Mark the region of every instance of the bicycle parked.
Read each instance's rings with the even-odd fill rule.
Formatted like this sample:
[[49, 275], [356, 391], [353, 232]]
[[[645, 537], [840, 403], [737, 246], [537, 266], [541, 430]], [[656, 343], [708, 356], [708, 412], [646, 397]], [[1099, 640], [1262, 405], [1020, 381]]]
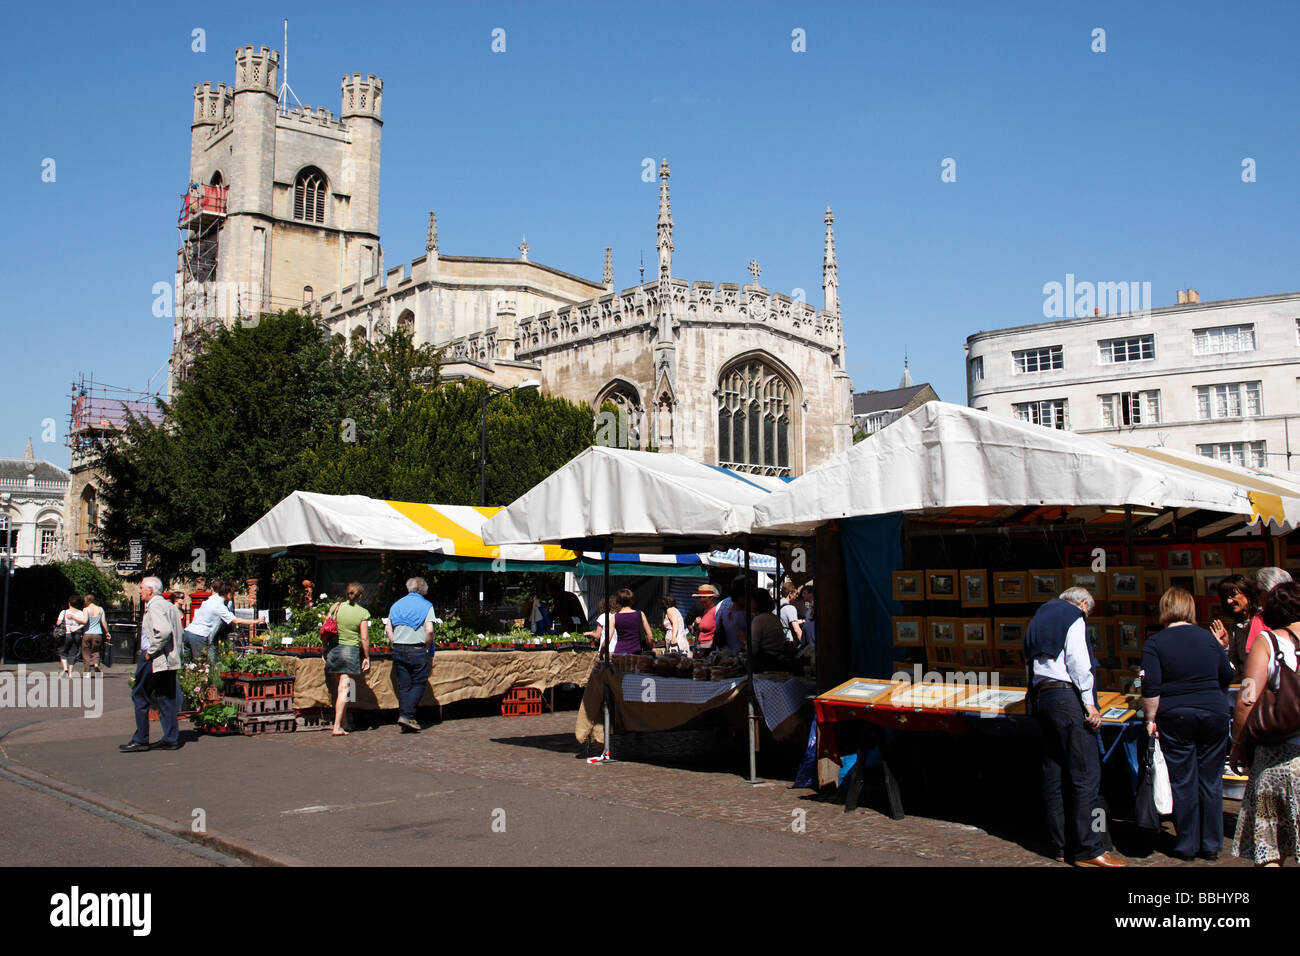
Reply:
[[13, 630], [4, 636], [5, 653], [4, 658], [6, 662], [23, 663], [41, 663], [57, 659], [57, 650], [49, 630], [33, 631]]

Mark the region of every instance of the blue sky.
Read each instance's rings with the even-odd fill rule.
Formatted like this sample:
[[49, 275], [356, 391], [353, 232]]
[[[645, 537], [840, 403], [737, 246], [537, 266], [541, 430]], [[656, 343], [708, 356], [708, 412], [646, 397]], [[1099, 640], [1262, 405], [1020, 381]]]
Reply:
[[[1300, 75], [1293, 67], [1300, 3], [1138, 3], [491, 3], [383, 8], [320, 2], [210, 6], [65, 4], [6, 10], [5, 148], [0, 155], [0, 265], [6, 282], [0, 455], [19, 455], [29, 434], [40, 456], [64, 465], [69, 383], [80, 371], [121, 387], [163, 383], [172, 325], [152, 315], [152, 284], [173, 278], [179, 196], [186, 186], [193, 84], [234, 80], [234, 48], [247, 43], [281, 47], [281, 16], [290, 18], [290, 80], [301, 101], [338, 110], [342, 74], [374, 72], [385, 80], [381, 236], [389, 268], [422, 254], [427, 209], [438, 210], [441, 249], [448, 254], [510, 256], [526, 233], [533, 260], [598, 279], [605, 245], [613, 246], [617, 287], [633, 285], [643, 249], [653, 272], [657, 188], [640, 177], [644, 157], [670, 158], [678, 278], [747, 282], [746, 263], [757, 257], [765, 286], [821, 304], [822, 211], [834, 207], [850, 374], [857, 390], [896, 386], [906, 348], [917, 381], [931, 381], [944, 400], [966, 401], [962, 344], [971, 332], [1040, 320], [1046, 281], [1151, 281], [1155, 306], [1174, 303], [1177, 288], [1197, 287], [1204, 301], [1300, 290]], [[57, 420], [57, 443], [41, 444], [43, 419]], [[506, 30], [506, 53], [491, 52], [492, 29]], [[206, 30], [206, 53], [192, 52], [192, 29]], [[1242, 182], [1242, 159], [1255, 159], [1257, 182]], [[940, 181], [945, 158], [956, 160], [956, 182]], [[806, 53], [792, 51], [792, 30], [806, 31]], [[1092, 52], [1094, 28], [1105, 29], [1105, 53]], [[55, 159], [55, 182], [41, 182], [44, 159]]]

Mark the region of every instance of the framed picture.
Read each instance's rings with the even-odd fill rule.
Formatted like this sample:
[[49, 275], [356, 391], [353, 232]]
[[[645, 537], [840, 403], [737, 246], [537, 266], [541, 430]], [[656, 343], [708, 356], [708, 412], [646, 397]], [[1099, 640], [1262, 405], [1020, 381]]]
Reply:
[[1141, 567], [1122, 567], [1108, 568], [1110, 601], [1134, 600], [1139, 600], [1144, 596], [1143, 573]]
[[953, 665], [956, 663], [956, 654], [957, 648], [953, 646], [939, 645], [927, 648], [927, 652], [931, 665], [940, 665], [944, 664]]
[[1087, 617], [1085, 627], [1089, 643], [1095, 657], [1100, 660], [1113, 655], [1111, 635], [1115, 619], [1106, 617]]
[[1060, 569], [1048, 569], [1044, 570], [1028, 570], [1030, 598], [1036, 602], [1058, 597], [1064, 589], [1062, 586], [1063, 574]]
[[978, 647], [987, 648], [992, 646], [991, 622], [988, 618], [982, 619], [966, 619], [961, 621], [961, 642], [963, 647]]
[[1198, 546], [1199, 568], [1207, 570], [1219, 570], [1229, 567], [1224, 546]]
[[1144, 569], [1142, 573], [1143, 589], [1143, 599], [1149, 602], [1158, 601], [1164, 589], [1164, 572]]
[[999, 681], [1001, 685], [1008, 687], [1026, 687], [1028, 682], [1027, 675], [1024, 668], [1013, 670], [1010, 669], [999, 672]]
[[1193, 568], [1192, 552], [1191, 548], [1170, 548], [1166, 553], [1166, 566], [1169, 571], [1187, 571]]
[[994, 620], [994, 638], [997, 647], [1019, 649], [1023, 651], [1025, 630], [1029, 619], [1018, 617], [1001, 617]]
[[961, 601], [962, 607], [985, 607], [989, 606], [988, 587], [988, 575], [986, 570], [962, 570], [960, 574], [961, 588]]
[[1159, 568], [1159, 555], [1157, 551], [1153, 550], [1138, 550], [1134, 552], [1134, 560], [1137, 566], [1144, 569], [1155, 569]]
[[928, 647], [956, 647], [959, 642], [959, 631], [960, 619], [931, 617], [927, 618], [926, 641]]
[[1211, 599], [1214, 604], [1219, 604], [1218, 585], [1225, 577], [1232, 575], [1232, 570], [1224, 567], [1219, 569], [1203, 569], [1195, 572], [1196, 577], [1197, 589], [1193, 594]]
[[1106, 574], [1092, 571], [1090, 567], [1076, 567], [1066, 569], [1066, 587], [1085, 587], [1097, 602], [1106, 601], [1108, 592]]
[[1264, 544], [1242, 544], [1240, 548], [1237, 563], [1245, 568], [1260, 568], [1268, 565], [1267, 548]]
[[1024, 603], [1028, 600], [1027, 577], [1026, 572], [1000, 572], [994, 571], [992, 575], [992, 597], [994, 603]]
[[1174, 587], [1180, 587], [1195, 595], [1196, 589], [1195, 571], [1183, 570], [1181, 571], [1167, 571], [1164, 576], [1165, 590]]
[[1145, 638], [1145, 623], [1143, 618], [1126, 616], [1116, 618], [1116, 648], [1119, 654], [1135, 654], [1140, 652], [1142, 644]]
[[1118, 682], [1117, 671], [1113, 669], [1103, 668], [1099, 668], [1096, 672], [1097, 688], [1102, 691], [1113, 691], [1118, 690]]
[[1130, 674], [1135, 674], [1140, 670], [1141, 664], [1141, 653], [1120, 653], [1119, 658], [1122, 670]]
[[995, 648], [993, 652], [994, 666], [1009, 669], [1020, 668], [1024, 666], [1024, 654], [1022, 648]]
[[944, 570], [927, 570], [926, 575], [926, 595], [929, 600], [958, 600], [957, 581], [957, 572], [954, 568]]
[[984, 647], [964, 647], [960, 651], [962, 665], [969, 668], [975, 668], [986, 669], [990, 667], [991, 651]]
[[895, 646], [924, 646], [924, 637], [925, 619], [921, 617], [893, 617], [894, 641]]
[[893, 598], [897, 601], [916, 601], [923, 600], [925, 596], [922, 585], [922, 571], [893, 571]]

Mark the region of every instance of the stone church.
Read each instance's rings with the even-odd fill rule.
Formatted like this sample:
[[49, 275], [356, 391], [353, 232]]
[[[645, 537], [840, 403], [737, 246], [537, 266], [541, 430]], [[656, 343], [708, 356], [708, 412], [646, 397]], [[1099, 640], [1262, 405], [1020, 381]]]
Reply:
[[180, 214], [172, 383], [185, 375], [199, 332], [219, 321], [304, 305], [318, 314], [332, 333], [352, 342], [404, 325], [417, 341], [443, 348], [445, 378], [476, 377], [502, 389], [537, 380], [545, 392], [599, 409], [610, 402], [620, 410], [619, 445], [679, 453], [704, 462], [769, 475], [798, 475], [849, 446], [852, 428], [851, 382], [847, 376], [831, 210], [824, 212], [823, 309], [763, 288], [758, 263], [751, 261], [749, 284], [689, 282], [674, 275], [668, 161], [658, 167], [657, 275], [631, 288], [616, 292], [608, 247], [601, 281], [582, 278], [529, 259], [526, 239], [515, 258], [451, 255], [440, 248], [435, 214], [430, 212], [423, 256], [386, 270], [378, 229], [378, 211], [383, 82], [372, 74], [344, 76], [340, 113], [291, 103], [278, 80], [279, 52], [248, 46], [236, 52], [235, 85], [204, 83], [195, 87], [189, 179]]

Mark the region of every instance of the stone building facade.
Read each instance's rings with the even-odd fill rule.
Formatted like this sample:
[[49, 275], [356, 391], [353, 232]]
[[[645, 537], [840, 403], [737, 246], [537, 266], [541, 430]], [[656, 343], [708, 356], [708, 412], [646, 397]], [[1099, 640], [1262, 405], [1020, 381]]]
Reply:
[[1176, 304], [1143, 311], [1093, 315], [975, 333], [967, 339], [968, 401], [972, 407], [1057, 428], [1068, 429], [1123, 445], [1159, 446], [1237, 464], [1286, 471], [1300, 471], [1300, 427], [1292, 439], [1289, 421], [1300, 418], [1300, 292], [1201, 303], [1197, 290], [1180, 290]]
[[30, 439], [23, 458], [0, 458], [0, 551], [10, 552], [15, 567], [27, 567], [61, 557], [64, 549], [64, 532], [63, 517], [70, 480], [68, 472], [49, 462], [35, 459]]
[[342, 80], [343, 104], [338, 122], [327, 111], [289, 110], [276, 103], [278, 53], [246, 47], [236, 54], [236, 86], [196, 86], [189, 197], [183, 208], [173, 377], [184, 374], [188, 338], [206, 323], [309, 302], [332, 333], [352, 342], [406, 326], [417, 341], [444, 349], [444, 378], [473, 377], [503, 389], [536, 379], [545, 392], [599, 409], [611, 404], [619, 410], [618, 444], [680, 453], [696, 459], [766, 474], [798, 474], [849, 447], [852, 430], [851, 383], [847, 374], [831, 210], [823, 218], [823, 309], [765, 289], [754, 261], [749, 284], [689, 282], [675, 276], [668, 162], [662, 162], [656, 238], [658, 266], [655, 278], [619, 292], [614, 289], [611, 249], [606, 248], [602, 281], [589, 280], [530, 260], [526, 239], [515, 258], [450, 255], [441, 251], [435, 214], [430, 212], [423, 257], [385, 270], [377, 226], [382, 80], [355, 74]]

